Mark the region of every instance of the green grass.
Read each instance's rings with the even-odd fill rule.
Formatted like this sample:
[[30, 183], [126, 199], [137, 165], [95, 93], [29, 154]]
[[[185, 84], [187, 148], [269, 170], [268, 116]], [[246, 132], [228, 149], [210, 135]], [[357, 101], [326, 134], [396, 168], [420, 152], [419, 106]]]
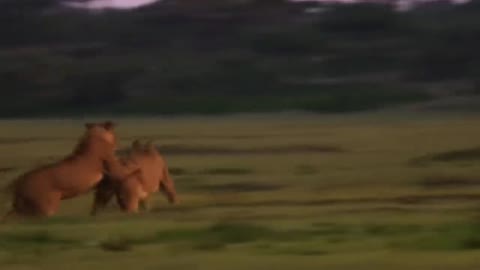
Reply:
[[253, 171], [247, 168], [210, 168], [212, 169], [207, 169], [203, 171], [204, 174], [215, 175], [245, 175], [253, 173]]
[[[66, 262], [75, 262], [69, 269], [137, 268], [144, 269], [262, 269], [266, 267], [318, 269], [444, 269], [477, 270], [480, 251], [480, 220], [478, 214], [480, 199], [480, 164], [469, 154], [455, 152], [454, 158], [438, 161], [431, 158], [460, 149], [476, 149], [480, 135], [477, 115], [426, 115], [413, 117], [386, 113], [381, 115], [243, 115], [223, 117], [133, 118], [116, 119], [121, 146], [128, 146], [135, 137], [152, 138], [160, 149], [164, 146], [198, 146], [190, 149], [171, 148], [164, 152], [181, 201], [180, 205], [170, 206], [163, 195], [155, 195], [151, 202], [152, 212], [133, 215], [122, 214], [113, 203], [95, 218], [87, 216], [92, 198], [90, 194], [64, 201], [57, 216], [44, 220], [12, 220], [0, 226], [0, 269], [61, 269]], [[26, 170], [69, 152], [83, 128], [81, 120], [18, 120], [0, 121], [0, 168], [15, 168], [0, 170], [0, 186]], [[329, 147], [343, 151], [319, 151], [301, 145]], [[420, 166], [412, 166], [411, 161], [419, 157], [431, 157]], [[3, 210], [7, 208], [8, 201], [2, 200]]]
[[410, 159], [410, 163], [413, 165], [424, 165], [430, 162], [454, 162], [471, 161], [480, 160], [480, 147], [472, 147], [474, 148], [452, 150], [431, 154]]

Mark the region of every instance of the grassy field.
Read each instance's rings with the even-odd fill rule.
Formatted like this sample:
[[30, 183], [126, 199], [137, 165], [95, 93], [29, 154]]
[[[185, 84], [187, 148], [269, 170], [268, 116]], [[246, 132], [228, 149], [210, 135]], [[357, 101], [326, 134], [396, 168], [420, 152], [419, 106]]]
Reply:
[[[122, 214], [113, 204], [97, 217], [88, 217], [91, 194], [63, 202], [58, 216], [44, 221], [12, 221], [0, 225], [0, 269], [66, 269], [143, 269], [264, 269], [268, 267], [278, 269], [405, 269], [416, 270], [435, 269], [476, 270], [480, 268], [480, 130], [479, 115], [428, 114], [379, 114], [318, 116], [285, 114], [267, 115], [244, 115], [223, 117], [135, 118], [116, 119], [122, 146], [127, 147], [134, 138], [154, 139], [167, 159], [181, 202], [176, 206], [170, 206], [162, 195], [154, 196], [151, 212], [134, 215]], [[0, 122], [0, 184], [4, 185], [18, 174], [34, 166], [54, 160], [68, 153], [83, 129], [84, 120], [6, 120]], [[8, 207], [8, 200], [2, 200], [3, 211]]]

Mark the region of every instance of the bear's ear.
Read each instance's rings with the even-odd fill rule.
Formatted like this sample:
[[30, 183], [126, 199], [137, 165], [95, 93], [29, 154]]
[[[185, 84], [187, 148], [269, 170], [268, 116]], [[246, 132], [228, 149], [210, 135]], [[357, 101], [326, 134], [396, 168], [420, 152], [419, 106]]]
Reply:
[[93, 123], [86, 123], [84, 124], [86, 129], [90, 129], [94, 127], [96, 125]]
[[114, 122], [110, 121], [106, 121], [103, 123], [103, 127], [107, 130], [113, 130], [116, 125]]

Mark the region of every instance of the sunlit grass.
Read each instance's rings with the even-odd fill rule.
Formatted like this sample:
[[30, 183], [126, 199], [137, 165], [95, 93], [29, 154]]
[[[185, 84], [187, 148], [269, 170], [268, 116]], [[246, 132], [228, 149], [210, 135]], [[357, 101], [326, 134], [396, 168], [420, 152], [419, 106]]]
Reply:
[[[61, 269], [59, 262], [76, 261], [71, 269], [139, 268], [154, 269], [161, 267], [172, 269], [235, 269], [275, 267], [279, 269], [303, 268], [348, 269], [411, 269], [478, 269], [475, 258], [479, 255], [480, 164], [473, 152], [458, 151], [464, 149], [477, 149], [480, 145], [480, 126], [476, 115], [428, 115], [424, 116], [372, 115], [342, 116], [278, 115], [263, 116], [245, 115], [224, 117], [208, 117], [117, 119], [121, 147], [127, 147], [134, 138], [153, 139], [160, 147], [169, 145], [206, 146], [236, 151], [169, 153], [167, 146], [164, 153], [182, 203], [172, 207], [163, 195], [154, 195], [151, 212], [129, 215], [120, 212], [114, 202], [95, 218], [87, 216], [92, 200], [91, 193], [62, 203], [59, 215], [47, 220], [12, 220], [0, 226], [0, 269], [23, 269], [36, 266], [51, 269]], [[0, 187], [26, 170], [51, 161], [70, 152], [83, 128], [83, 120], [0, 121]], [[335, 147], [343, 151], [310, 151], [301, 145]], [[441, 155], [454, 158], [431, 159], [421, 164], [411, 164], [417, 157], [436, 157]], [[5, 211], [9, 202], [2, 199], [2, 206]], [[250, 149], [240, 153], [234, 149]]]

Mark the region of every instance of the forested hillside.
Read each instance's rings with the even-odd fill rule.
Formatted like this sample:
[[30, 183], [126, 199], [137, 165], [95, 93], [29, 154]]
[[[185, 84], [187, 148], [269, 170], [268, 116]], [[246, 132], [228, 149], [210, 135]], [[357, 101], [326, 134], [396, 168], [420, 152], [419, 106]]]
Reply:
[[56, 0], [1, 0], [0, 5], [0, 81], [1, 97], [0, 116], [19, 116], [100, 113], [138, 113], [161, 114], [252, 112], [290, 110], [305, 110], [317, 112], [345, 112], [381, 108], [393, 105], [462, 96], [473, 97], [480, 93], [479, 69], [480, 65], [480, 4], [477, 0], [464, 5], [450, 5], [442, 2], [421, 6], [408, 12], [395, 12], [390, 6], [369, 4], [341, 5], [322, 5], [318, 3], [293, 3], [276, 0], [263, 1], [165, 1], [133, 10], [88, 11], [61, 6]]

